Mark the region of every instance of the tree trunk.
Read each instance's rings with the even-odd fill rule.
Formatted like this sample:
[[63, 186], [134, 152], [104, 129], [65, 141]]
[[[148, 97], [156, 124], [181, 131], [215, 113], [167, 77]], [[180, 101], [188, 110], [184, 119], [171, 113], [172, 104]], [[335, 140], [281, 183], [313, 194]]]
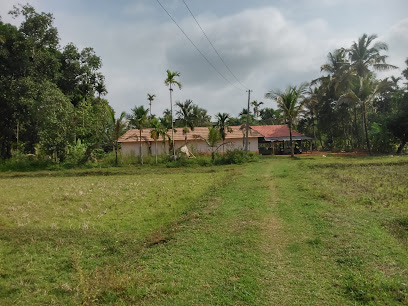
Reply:
[[115, 165], [119, 164], [118, 163], [118, 147], [116, 144], [115, 149]]
[[356, 148], [360, 145], [360, 141], [359, 136], [357, 122], [357, 110], [356, 105], [353, 106], [354, 116], [354, 131], [356, 139]]
[[367, 148], [370, 156], [372, 155], [371, 149], [370, 142], [368, 134], [368, 130], [366, 114], [365, 103], [363, 103], [363, 116], [364, 124], [366, 139]]
[[141, 137], [142, 132], [140, 128], [139, 127], [140, 135], [140, 140], [139, 138], [140, 142], [140, 162], [143, 166], [142, 148], [142, 135]]
[[400, 155], [401, 154], [404, 147], [408, 141], [408, 130], [407, 132], [403, 138], [401, 140], [400, 146], [398, 148], [396, 154]]
[[155, 139], [155, 159], [156, 165], [158, 161], [157, 160], [157, 139]]
[[313, 116], [313, 139], [314, 137], [313, 141], [316, 149], [317, 149], [317, 143], [316, 130], [316, 126], [315, 119]]
[[17, 151], [19, 151], [19, 121], [17, 120], [16, 135], [17, 147]]
[[294, 155], [294, 150], [292, 138], [292, 123], [293, 122], [289, 121], [290, 138], [290, 142], [291, 156], [293, 159]]

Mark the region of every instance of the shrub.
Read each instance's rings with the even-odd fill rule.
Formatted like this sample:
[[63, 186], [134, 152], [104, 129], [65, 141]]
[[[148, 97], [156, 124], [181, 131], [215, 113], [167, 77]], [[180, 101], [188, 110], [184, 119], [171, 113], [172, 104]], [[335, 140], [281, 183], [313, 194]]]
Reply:
[[0, 171], [29, 171], [46, 169], [55, 164], [49, 159], [29, 154], [27, 155], [22, 153], [16, 152], [10, 159], [6, 160], [0, 161]]
[[87, 147], [86, 145], [82, 143], [80, 139], [79, 138], [75, 144], [76, 145], [69, 145], [68, 148], [65, 162], [66, 164], [74, 166], [84, 162], [85, 155]]
[[227, 151], [225, 155], [221, 157], [220, 162], [223, 164], [243, 164], [243, 163], [256, 161], [258, 158], [256, 154], [252, 152], [245, 153], [245, 151], [238, 149], [233, 149], [235, 150], [231, 150]]
[[101, 148], [97, 148], [92, 151], [91, 156], [93, 160], [101, 160], [106, 156], [106, 152]]

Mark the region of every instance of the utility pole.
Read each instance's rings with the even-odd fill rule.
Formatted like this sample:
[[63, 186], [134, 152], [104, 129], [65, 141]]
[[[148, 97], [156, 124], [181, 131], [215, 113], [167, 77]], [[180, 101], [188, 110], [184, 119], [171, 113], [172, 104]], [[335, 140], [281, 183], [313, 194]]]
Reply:
[[249, 128], [249, 124], [250, 106], [250, 93], [253, 91], [249, 89], [248, 91], [247, 89], [248, 95], [248, 101], [247, 112], [246, 129], [246, 135], [245, 148], [245, 152], [248, 153], [248, 144]]

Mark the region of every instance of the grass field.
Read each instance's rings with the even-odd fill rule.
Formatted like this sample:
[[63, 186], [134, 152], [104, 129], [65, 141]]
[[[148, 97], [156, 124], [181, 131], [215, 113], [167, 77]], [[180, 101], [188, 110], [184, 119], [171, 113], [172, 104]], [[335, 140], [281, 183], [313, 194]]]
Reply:
[[0, 173], [0, 304], [257, 304], [387, 304], [408, 303], [408, 157], [317, 157], [291, 159], [286, 157], [268, 158], [247, 165], [167, 169], [156, 167], [21, 173]]

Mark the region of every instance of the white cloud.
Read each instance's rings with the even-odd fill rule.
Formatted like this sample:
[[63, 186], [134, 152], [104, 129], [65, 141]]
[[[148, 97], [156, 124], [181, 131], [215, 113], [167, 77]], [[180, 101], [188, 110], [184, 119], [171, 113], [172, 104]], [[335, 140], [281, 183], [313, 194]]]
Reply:
[[[44, 8], [48, 0], [36, 0], [40, 10], [53, 12], [63, 45], [72, 41], [80, 48], [91, 46], [102, 59], [104, 65], [102, 69], [105, 74], [109, 93], [107, 97], [117, 112], [128, 111], [136, 105], [147, 104], [146, 93], [153, 93], [157, 96], [151, 109], [160, 116], [164, 109], [169, 107], [168, 91], [164, 84], [167, 69], [180, 72], [183, 89], [174, 91], [174, 100], [191, 99], [200, 106], [206, 108], [213, 115], [218, 112], [228, 112], [235, 116], [246, 106], [247, 98], [244, 89], [240, 92], [222, 79], [202, 58], [157, 4], [148, 0], [130, 1], [122, 7], [116, 6], [111, 18], [102, 17], [97, 13], [81, 9], [81, 1], [72, 2], [72, 10], [59, 9], [56, 2], [48, 2], [48, 6], [53, 5], [54, 10]], [[273, 104], [263, 98], [265, 92], [291, 84], [295, 85], [305, 81], [310, 81], [320, 75], [320, 67], [325, 61], [328, 52], [340, 47], [347, 47], [366, 30], [360, 25], [351, 26], [353, 31], [335, 28], [330, 19], [333, 15], [298, 18], [288, 16], [282, 7], [259, 7], [255, 9], [245, 9], [234, 14], [218, 16], [214, 12], [204, 11], [196, 17], [217, 49], [236, 76], [247, 86], [254, 90], [251, 98], [266, 102], [264, 106], [269, 107]], [[234, 80], [214, 53], [192, 18], [182, 8], [179, 1], [162, 2], [177, 19], [182, 27], [197, 45], [223, 74], [232, 82]], [[387, 32], [385, 27], [381, 39], [389, 44], [390, 63], [401, 65], [408, 54], [404, 54], [408, 48], [408, 20], [405, 19], [391, 27]], [[301, 2], [296, 5], [297, 10], [311, 10], [319, 4], [314, 0], [310, 2]], [[0, 4], [0, 11], [7, 12], [18, 0], [2, 0]], [[322, 4], [330, 10], [335, 6], [345, 4], [339, 0], [331, 1], [327, 0]], [[160, 23], [158, 19], [166, 21]]]

